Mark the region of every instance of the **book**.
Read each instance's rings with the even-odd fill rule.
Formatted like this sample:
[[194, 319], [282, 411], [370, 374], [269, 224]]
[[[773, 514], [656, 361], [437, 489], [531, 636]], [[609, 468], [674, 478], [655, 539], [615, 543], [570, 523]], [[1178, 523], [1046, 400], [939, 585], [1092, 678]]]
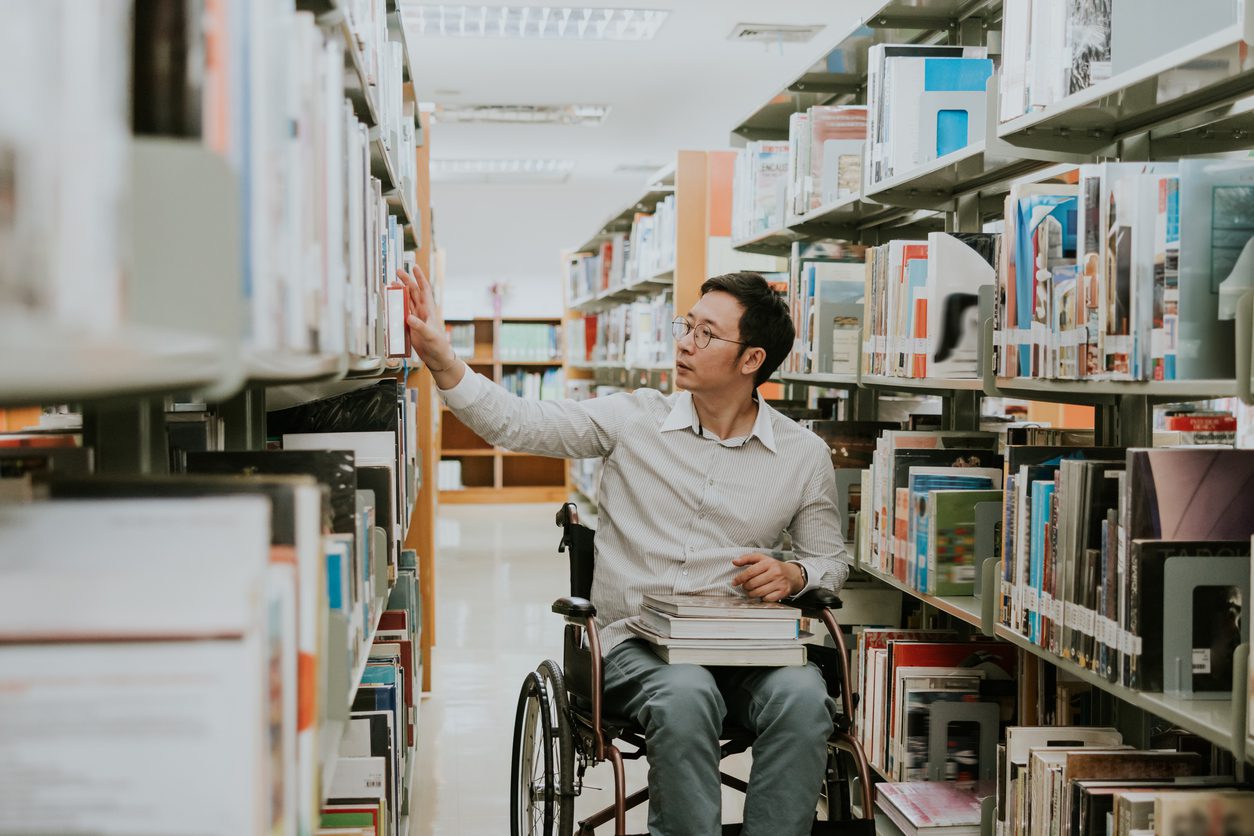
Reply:
[[993, 233], [929, 233], [928, 238], [927, 261], [928, 298], [926, 323], [927, 357], [925, 376], [944, 378], [978, 377], [977, 356], [981, 335], [978, 306], [979, 286], [995, 283], [1001, 235]]
[[354, 518], [356, 501], [356, 463], [354, 454], [350, 451], [307, 450], [303, 451], [269, 451], [189, 453], [187, 459], [188, 473], [223, 474], [243, 474], [250, 473], [284, 475], [311, 475], [327, 489], [324, 511], [331, 532], [352, 533], [357, 530]]
[[776, 619], [799, 619], [800, 611], [788, 605], [751, 599], [740, 596], [720, 595], [644, 593], [643, 604], [661, 613], [683, 617]]
[[725, 618], [671, 615], [646, 606], [641, 608], [640, 617], [642, 624], [651, 631], [666, 638], [683, 639], [728, 638], [763, 639], [796, 639], [799, 634], [799, 619], [793, 617], [776, 619], [735, 617]]
[[659, 657], [670, 664], [693, 664], [713, 666], [765, 666], [776, 667], [805, 665], [806, 661], [806, 647], [798, 640], [781, 641], [738, 638], [726, 639], [679, 639], [666, 637], [649, 630], [638, 617], [628, 621], [627, 626], [634, 635], [645, 640]]
[[1061, 748], [1085, 746], [1107, 747], [1122, 745], [1122, 738], [1119, 732], [1112, 728], [1078, 727], [1033, 727], [1011, 726], [1006, 729], [1004, 752], [998, 777], [997, 819], [1004, 832], [1017, 834], [1027, 832], [1031, 793], [1029, 766], [1032, 753], [1043, 748]]
[[1002, 503], [1004, 495], [1001, 490], [962, 490], [946, 489], [929, 492], [927, 500], [927, 557], [926, 582], [920, 590], [932, 595], [949, 596], [965, 596], [974, 594], [977, 574], [981, 569], [976, 548], [976, 507], [983, 503]]
[[934, 834], [938, 836], [978, 836], [981, 817], [981, 804], [978, 795], [970, 789], [961, 789], [948, 782], [913, 782], [884, 782], [876, 785], [876, 805], [908, 836]]
[[[282, 668], [265, 627], [272, 609], [266, 591], [270, 554], [269, 504], [262, 496], [234, 496], [187, 499], [56, 500], [0, 507], [0, 634], [7, 642], [0, 650], [6, 720], [34, 733], [0, 736], [0, 783], [28, 788], [6, 799], [6, 822], [25, 833], [54, 818], [70, 829], [87, 830], [100, 826], [99, 798], [111, 798], [110, 826], [129, 831], [190, 832], [188, 822], [214, 822], [214, 832], [258, 832], [287, 826], [287, 782], [293, 780], [295, 765], [287, 760], [271, 676]], [[197, 781], [191, 782], [169, 763], [196, 763]], [[65, 717], [110, 717], [110, 722], [65, 724]], [[30, 783], [33, 774], [62, 774], [64, 781]], [[47, 590], [56, 588], [58, 606], [44, 606]], [[59, 705], [64, 711], [50, 718], [48, 705]], [[224, 794], [233, 800], [225, 809], [217, 802]]]

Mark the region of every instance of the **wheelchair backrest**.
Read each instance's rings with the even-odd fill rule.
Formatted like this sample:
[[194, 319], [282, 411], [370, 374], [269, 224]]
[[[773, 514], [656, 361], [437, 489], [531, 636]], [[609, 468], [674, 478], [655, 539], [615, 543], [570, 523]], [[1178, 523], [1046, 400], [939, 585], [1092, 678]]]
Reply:
[[578, 508], [572, 501], [563, 505], [557, 515], [557, 525], [564, 530], [558, 551], [568, 553], [570, 570], [570, 593], [571, 597], [590, 598], [594, 572], [594, 541], [595, 531], [579, 523]]

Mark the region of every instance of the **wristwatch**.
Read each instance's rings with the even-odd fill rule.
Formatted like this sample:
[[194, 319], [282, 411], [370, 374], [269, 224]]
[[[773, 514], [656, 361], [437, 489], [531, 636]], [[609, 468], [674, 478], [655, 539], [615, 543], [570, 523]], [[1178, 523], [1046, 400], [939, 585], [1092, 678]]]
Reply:
[[796, 566], [800, 569], [803, 578], [802, 589], [808, 586], [808, 573], [804, 565], [797, 561]]

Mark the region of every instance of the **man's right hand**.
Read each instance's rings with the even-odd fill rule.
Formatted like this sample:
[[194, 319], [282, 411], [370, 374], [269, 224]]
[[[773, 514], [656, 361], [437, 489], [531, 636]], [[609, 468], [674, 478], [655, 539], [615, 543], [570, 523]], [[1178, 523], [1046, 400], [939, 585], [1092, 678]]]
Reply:
[[456, 357], [447, 335], [431, 284], [421, 269], [415, 265], [412, 273], [398, 268], [397, 275], [407, 286], [413, 311], [407, 320], [412, 345], [425, 366], [430, 370], [439, 388], [443, 390], [451, 389], [460, 382], [465, 371], [465, 364]]

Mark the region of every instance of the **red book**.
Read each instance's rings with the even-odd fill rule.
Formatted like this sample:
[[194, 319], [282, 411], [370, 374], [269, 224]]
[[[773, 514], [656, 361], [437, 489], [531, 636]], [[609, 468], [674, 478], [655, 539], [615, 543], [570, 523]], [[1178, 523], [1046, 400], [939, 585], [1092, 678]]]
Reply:
[[1206, 431], [1210, 432], [1219, 431], [1237, 431], [1237, 421], [1235, 417], [1227, 414], [1221, 415], [1185, 415], [1168, 416], [1165, 423], [1167, 430], [1176, 431], [1193, 432]]
[[907, 783], [881, 783], [876, 786], [876, 805], [907, 834], [943, 833], [948, 834], [964, 833], [971, 827], [973, 833], [978, 833], [981, 819], [981, 802], [976, 792], [956, 788], [948, 782], [911, 782]]

